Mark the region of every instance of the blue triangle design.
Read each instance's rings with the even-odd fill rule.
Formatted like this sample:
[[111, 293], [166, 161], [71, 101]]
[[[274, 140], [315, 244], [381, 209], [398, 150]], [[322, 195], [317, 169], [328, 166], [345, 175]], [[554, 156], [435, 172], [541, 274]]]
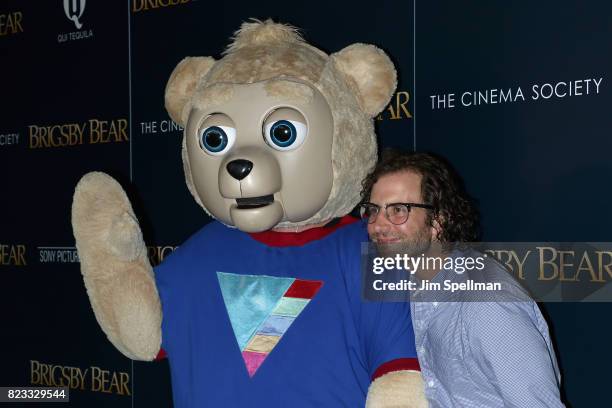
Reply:
[[295, 279], [293, 278], [274, 277], [262, 275], [244, 275], [221, 272], [217, 272], [218, 279], [224, 301], [235, 336], [241, 351], [243, 351], [249, 341], [263, 321], [268, 317]]

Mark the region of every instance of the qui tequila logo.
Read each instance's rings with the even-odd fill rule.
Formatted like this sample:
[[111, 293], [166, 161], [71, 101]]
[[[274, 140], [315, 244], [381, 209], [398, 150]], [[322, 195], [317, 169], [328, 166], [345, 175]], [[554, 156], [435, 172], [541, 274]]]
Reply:
[[74, 22], [76, 29], [82, 29], [82, 24], [79, 20], [83, 15], [86, 3], [86, 0], [64, 0], [63, 4], [66, 17], [70, 20]]

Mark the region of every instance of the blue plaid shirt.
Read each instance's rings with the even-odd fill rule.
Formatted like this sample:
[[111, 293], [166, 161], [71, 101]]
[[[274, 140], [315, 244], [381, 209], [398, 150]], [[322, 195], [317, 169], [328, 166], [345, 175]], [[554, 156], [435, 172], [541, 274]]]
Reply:
[[[515, 407], [527, 408], [550, 407], [563, 407], [559, 393], [560, 376], [547, 325], [536, 303], [526, 299], [525, 292], [503, 267], [494, 261], [487, 259], [479, 281], [504, 281], [502, 301], [464, 301], [461, 294], [452, 297], [452, 301], [416, 301], [422, 293], [412, 293], [411, 311], [418, 355], [425, 384], [425, 392], [431, 408], [468, 407], [504, 408]], [[449, 270], [442, 270], [430, 281], [442, 282], [453, 273], [453, 282], [469, 278], [467, 273], [458, 276]]]

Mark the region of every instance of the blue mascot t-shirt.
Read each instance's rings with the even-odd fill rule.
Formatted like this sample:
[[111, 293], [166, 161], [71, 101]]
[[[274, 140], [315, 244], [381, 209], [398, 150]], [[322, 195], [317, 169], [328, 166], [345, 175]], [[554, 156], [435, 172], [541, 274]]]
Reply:
[[[263, 243], [246, 233], [212, 222], [199, 231], [154, 270], [162, 305], [162, 347], [169, 357], [175, 408], [212, 407], [363, 407], [372, 376], [383, 364], [393, 361], [417, 361], [408, 303], [368, 303], [361, 300], [361, 280], [360, 259], [361, 243], [368, 241], [365, 226], [361, 221], [343, 225], [315, 239], [295, 245]], [[270, 233], [288, 237], [287, 233]]]

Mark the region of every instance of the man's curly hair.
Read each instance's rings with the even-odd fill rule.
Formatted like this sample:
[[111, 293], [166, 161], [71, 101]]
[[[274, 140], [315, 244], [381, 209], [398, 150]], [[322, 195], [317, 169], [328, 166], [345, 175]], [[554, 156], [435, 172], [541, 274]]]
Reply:
[[362, 195], [364, 203], [369, 200], [372, 188], [379, 178], [385, 175], [405, 171], [412, 171], [422, 176], [421, 185], [421, 195], [425, 203], [433, 206], [434, 210], [429, 212], [428, 221], [430, 226], [435, 219], [441, 227], [437, 237], [441, 243], [462, 242], [477, 242], [480, 237], [479, 214], [472, 200], [465, 190], [463, 182], [457, 173], [446, 159], [431, 153], [415, 152], [407, 152], [396, 149], [385, 149], [379, 162], [373, 170], [364, 180], [362, 184]]

